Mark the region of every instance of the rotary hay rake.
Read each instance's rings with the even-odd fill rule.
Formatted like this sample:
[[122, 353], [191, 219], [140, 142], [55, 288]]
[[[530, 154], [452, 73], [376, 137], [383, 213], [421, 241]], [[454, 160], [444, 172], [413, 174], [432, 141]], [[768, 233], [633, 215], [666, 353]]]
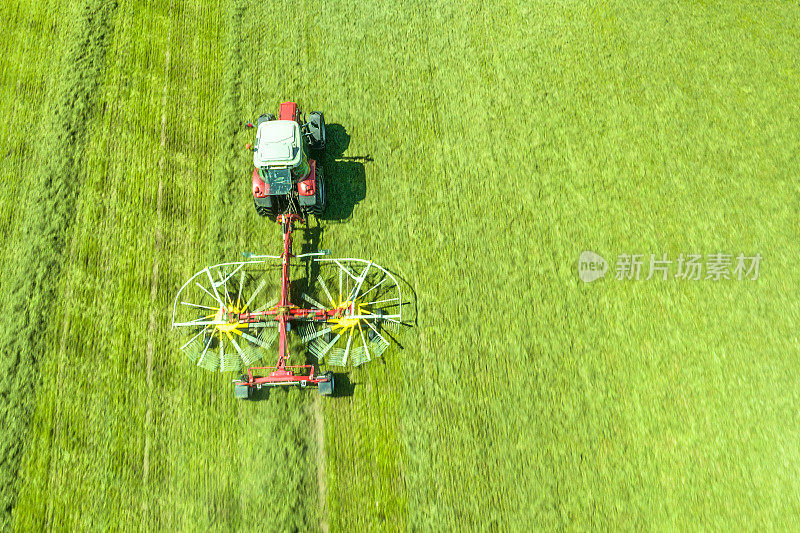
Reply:
[[[224, 263], [207, 267], [194, 274], [179, 290], [173, 305], [172, 327], [185, 335], [186, 342], [180, 347], [193, 362], [209, 371], [248, 371], [234, 381], [236, 398], [249, 399], [253, 390], [263, 387], [316, 385], [321, 395], [332, 395], [334, 387], [333, 372], [319, 372], [318, 366], [337, 367], [358, 366], [382, 355], [390, 344], [391, 333], [397, 333], [402, 322], [403, 301], [400, 286], [392, 273], [370, 261], [352, 258], [331, 258], [327, 250], [299, 255], [292, 254], [293, 223], [304, 221], [298, 214], [290, 213], [277, 216], [283, 231], [283, 252], [279, 256], [244, 254], [246, 261]], [[291, 302], [290, 275], [292, 258], [306, 260], [307, 284], [300, 296], [305, 305], [301, 307]], [[317, 364], [289, 365], [289, 332], [296, 330]], [[268, 354], [277, 339], [278, 343], [278, 361], [274, 367], [251, 366]]]

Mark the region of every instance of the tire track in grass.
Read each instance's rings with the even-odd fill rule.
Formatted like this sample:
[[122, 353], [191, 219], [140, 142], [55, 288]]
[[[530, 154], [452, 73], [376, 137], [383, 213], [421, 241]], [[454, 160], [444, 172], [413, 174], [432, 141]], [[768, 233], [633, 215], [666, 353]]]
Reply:
[[326, 514], [326, 494], [327, 490], [325, 466], [325, 433], [324, 422], [321, 403], [319, 395], [314, 398], [312, 405], [312, 412], [314, 423], [313, 428], [316, 445], [315, 462], [316, 462], [319, 504], [320, 508], [319, 521], [320, 528], [323, 533], [327, 533], [329, 529]]
[[104, 68], [110, 23], [116, 9], [116, 1], [87, 0], [74, 12], [76, 20], [63, 61], [53, 103], [36, 150], [37, 165], [31, 171], [32, 190], [24, 210], [24, 228], [16, 265], [9, 282], [0, 335], [0, 425], [4, 430], [0, 445], [0, 530], [5, 530], [10, 525], [19, 487], [17, 476], [25, 448], [25, 436], [35, 403], [36, 369], [43, 352], [57, 334], [56, 328], [48, 327], [58, 290], [51, 280], [58, 279], [65, 256], [66, 237], [75, 213], [77, 188], [87, 132], [87, 125], [94, 113], [96, 91]]
[[[74, 284], [68, 281], [62, 297], [64, 302], [62, 326], [58, 342], [58, 372], [56, 378], [56, 384], [57, 390], [62, 388], [64, 381], [64, 373], [68, 335], [71, 324], [70, 313], [74, 295]], [[74, 265], [77, 255], [77, 231], [73, 231], [70, 239], [68, 259], [66, 265]], [[55, 408], [53, 436], [61, 435], [63, 425], [61, 416], [62, 402], [57, 402]], [[59, 465], [50, 459], [47, 477], [47, 487], [55, 486], [55, 480]], [[51, 512], [45, 512], [45, 528], [49, 530], [53, 528]], [[76, 212], [80, 212], [80, 202], [77, 203]], [[16, 516], [17, 524], [20, 516]]]
[[163, 217], [163, 175], [166, 159], [166, 119], [167, 99], [169, 87], [170, 53], [172, 38], [172, 19], [174, 0], [170, 0], [168, 15], [168, 30], [165, 57], [164, 72], [164, 84], [162, 90], [161, 108], [162, 106], [160, 137], [160, 147], [161, 153], [158, 164], [159, 172], [157, 195], [157, 224], [155, 234], [155, 251], [152, 269], [150, 297], [150, 308], [148, 330], [148, 337], [146, 345], [146, 367], [147, 405], [145, 417], [145, 439], [142, 472], [142, 483], [145, 493], [145, 497], [142, 503], [142, 517], [141, 528], [145, 529], [148, 505], [147, 495], [151, 441], [149, 433], [152, 427], [152, 374], [154, 347], [153, 340], [156, 328], [156, 302], [159, 280], [160, 255], [163, 243], [162, 221]]

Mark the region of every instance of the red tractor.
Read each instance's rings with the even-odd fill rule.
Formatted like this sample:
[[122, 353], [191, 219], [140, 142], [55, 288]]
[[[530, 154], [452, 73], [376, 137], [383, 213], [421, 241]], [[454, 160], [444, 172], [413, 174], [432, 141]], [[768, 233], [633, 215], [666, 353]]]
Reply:
[[261, 114], [255, 125], [247, 122], [246, 127], [256, 128], [255, 145], [246, 145], [253, 153], [254, 169], [252, 177], [252, 191], [256, 210], [260, 215], [276, 220], [279, 215], [286, 213], [322, 215], [325, 209], [325, 190], [322, 169], [318, 164], [318, 158], [312, 159], [309, 155], [318, 154], [325, 149], [325, 125], [323, 112], [312, 112], [305, 121], [295, 102], [285, 102], [280, 105], [278, 118], [271, 114]]

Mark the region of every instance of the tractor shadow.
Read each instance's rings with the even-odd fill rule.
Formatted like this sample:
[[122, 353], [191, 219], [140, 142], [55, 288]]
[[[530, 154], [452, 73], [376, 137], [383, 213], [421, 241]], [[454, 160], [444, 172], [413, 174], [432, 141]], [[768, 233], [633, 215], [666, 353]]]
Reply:
[[348, 220], [352, 215], [355, 205], [366, 198], [367, 189], [364, 163], [373, 162], [372, 156], [343, 156], [350, 143], [350, 136], [342, 125], [334, 123], [325, 125], [326, 133], [326, 147], [324, 151], [319, 157], [323, 169], [326, 191], [326, 208], [320, 219], [333, 222], [342, 222]]

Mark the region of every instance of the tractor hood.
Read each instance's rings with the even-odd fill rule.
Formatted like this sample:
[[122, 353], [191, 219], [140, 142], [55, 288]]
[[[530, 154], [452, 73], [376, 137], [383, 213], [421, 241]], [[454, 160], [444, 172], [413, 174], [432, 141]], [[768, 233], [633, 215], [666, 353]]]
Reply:
[[259, 125], [256, 135], [254, 155], [254, 166], [260, 169], [272, 166], [287, 166], [292, 168], [300, 164], [302, 157], [302, 140], [299, 126], [297, 122], [288, 120], [272, 120], [263, 122]]

